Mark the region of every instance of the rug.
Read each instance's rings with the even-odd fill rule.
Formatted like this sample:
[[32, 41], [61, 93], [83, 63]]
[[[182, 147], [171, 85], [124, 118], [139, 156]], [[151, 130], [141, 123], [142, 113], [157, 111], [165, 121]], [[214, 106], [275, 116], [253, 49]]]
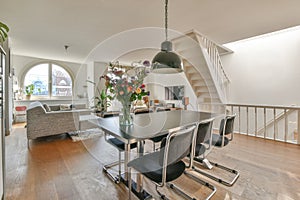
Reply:
[[73, 142], [77, 142], [80, 141], [94, 138], [103, 136], [103, 131], [97, 128], [93, 128], [95, 129], [89, 129], [81, 131], [79, 131], [69, 132], [68, 134], [71, 138]]

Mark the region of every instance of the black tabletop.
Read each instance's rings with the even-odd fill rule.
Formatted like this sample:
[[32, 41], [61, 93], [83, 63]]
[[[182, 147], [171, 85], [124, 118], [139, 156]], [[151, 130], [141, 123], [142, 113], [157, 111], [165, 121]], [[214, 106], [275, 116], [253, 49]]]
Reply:
[[167, 133], [170, 130], [178, 128], [183, 126], [190, 125], [194, 124], [207, 119], [211, 118], [215, 116], [215, 114], [209, 113], [192, 111], [182, 110], [175, 110], [177, 111], [156, 112], [137, 115], [134, 116], [134, 124], [129, 126], [119, 126], [119, 120], [118, 116], [109, 118], [101, 118], [89, 120], [91, 122], [97, 125], [104, 131], [108, 133], [126, 143], [131, 143], [142, 140], [147, 139]]

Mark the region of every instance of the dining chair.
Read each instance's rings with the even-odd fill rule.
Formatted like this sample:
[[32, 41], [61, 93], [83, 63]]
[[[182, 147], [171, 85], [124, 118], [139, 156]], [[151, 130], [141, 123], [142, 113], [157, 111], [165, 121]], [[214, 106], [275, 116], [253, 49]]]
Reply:
[[[211, 118], [211, 119], [201, 121], [198, 126], [196, 140], [196, 142], [194, 146], [195, 150], [194, 151], [194, 161], [200, 162], [201, 164], [205, 164], [206, 167], [209, 168], [211, 167], [208, 160], [205, 157], [206, 152], [208, 152], [211, 148], [211, 143], [207, 144], [205, 144], [206, 139], [211, 141], [212, 135], [212, 127], [214, 119], [215, 118]], [[191, 170], [187, 169], [186, 171], [185, 169], [185, 174], [192, 177], [195, 180], [211, 190], [212, 192], [208, 195], [206, 199], [210, 199], [216, 192], [217, 190], [215, 186], [199, 178], [200, 177], [193, 174], [195, 173], [190, 173]], [[193, 161], [193, 164], [191, 168], [192, 170], [199, 173], [199, 169], [195, 166]]]
[[[128, 178], [129, 182], [128, 189], [129, 187], [129, 199], [131, 199], [131, 187], [132, 183], [131, 176], [131, 170], [134, 169], [149, 179], [155, 184], [157, 192], [162, 199], [166, 199], [166, 196], [159, 191], [157, 187], [164, 187], [168, 183], [180, 177], [184, 173], [186, 166], [182, 159], [186, 157], [190, 152], [193, 156], [193, 142], [195, 138], [195, 133], [196, 125], [192, 125], [194, 126], [184, 127], [180, 130], [169, 133], [167, 137], [161, 142], [161, 148], [157, 151], [153, 152], [137, 158], [129, 162], [128, 165], [129, 174]], [[168, 186], [178, 192], [185, 197], [188, 197], [189, 199], [193, 199], [182, 190], [178, 187], [173, 184]], [[192, 162], [190, 158], [190, 166]]]
[[[212, 167], [209, 162], [206, 158], [207, 152], [209, 152], [212, 148], [212, 130], [214, 119], [215, 118], [209, 118], [211, 119], [204, 120], [199, 123], [198, 128], [196, 139], [195, 152], [194, 160], [198, 162], [200, 162], [205, 165], [206, 168], [211, 169]], [[208, 141], [206, 144], [205, 141]]]
[[[118, 183], [120, 182], [121, 174], [122, 174], [121, 169], [121, 164], [124, 163], [124, 160], [122, 160], [122, 152], [126, 151], [125, 150], [125, 143], [116, 138], [109, 135], [105, 133], [105, 140], [110, 144], [115, 147], [118, 151], [118, 160], [109, 164], [107, 164], [103, 166], [103, 170], [108, 176], [110, 178], [116, 183]], [[113, 174], [110, 170], [111, 167], [117, 166], [118, 164], [118, 174], [117, 176]], [[130, 149], [133, 149], [137, 147], [137, 143], [133, 143], [130, 145]], [[103, 117], [105, 118], [110, 117], [113, 117], [113, 115], [107, 115]]]
[[[219, 131], [219, 134], [217, 134], [213, 133], [211, 139], [212, 140], [206, 140], [206, 143], [208, 143], [214, 146], [222, 148], [229, 144], [229, 142], [233, 140], [234, 128], [234, 122], [236, 115], [236, 114], [232, 115], [229, 115], [225, 116], [225, 118], [221, 120]], [[234, 175], [231, 181], [226, 181], [219, 177], [211, 175], [211, 174], [204, 172], [204, 170], [198, 170], [198, 172], [222, 184], [227, 186], [231, 186], [235, 183], [239, 176], [239, 172], [234, 169], [229, 168], [220, 164], [216, 163], [210, 161], [210, 164], [214, 167], [216, 167], [229, 172]], [[230, 137], [227, 136], [230, 135]]]
[[156, 112], [162, 112], [167, 111], [171, 111], [171, 109], [169, 108], [157, 108]]
[[138, 110], [134, 110], [134, 114], [136, 115], [148, 113], [151, 113], [152, 111], [148, 109], [136, 109]]
[[[165, 137], [167, 137], [168, 134], [164, 134], [164, 135], [157, 136], [149, 139], [151, 142], [152, 140], [153, 150], [154, 152], [156, 149], [156, 143], [158, 143], [162, 141]], [[169, 108], [159, 108], [155, 111], [157, 112], [161, 112], [168, 111], [172, 110]]]

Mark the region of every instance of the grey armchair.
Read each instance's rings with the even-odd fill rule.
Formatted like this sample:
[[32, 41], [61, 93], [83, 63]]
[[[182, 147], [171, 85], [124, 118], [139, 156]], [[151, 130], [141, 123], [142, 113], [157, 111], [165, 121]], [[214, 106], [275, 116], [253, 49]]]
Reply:
[[32, 102], [27, 109], [27, 140], [34, 139], [44, 136], [56, 135], [58, 134], [70, 132], [78, 130], [79, 120], [79, 116], [80, 112], [75, 110], [65, 111], [55, 111], [47, 112], [43, 105], [39, 102]]

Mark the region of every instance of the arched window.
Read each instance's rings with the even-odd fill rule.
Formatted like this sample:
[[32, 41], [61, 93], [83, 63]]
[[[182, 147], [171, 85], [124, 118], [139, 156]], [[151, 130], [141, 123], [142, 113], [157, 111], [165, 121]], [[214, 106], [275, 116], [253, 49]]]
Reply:
[[24, 88], [32, 83], [34, 86], [34, 90], [32, 95], [36, 96], [45, 97], [72, 97], [72, 86], [73, 84], [71, 76], [69, 72], [61, 66], [53, 63], [42, 63], [32, 66], [27, 72], [24, 77]]

